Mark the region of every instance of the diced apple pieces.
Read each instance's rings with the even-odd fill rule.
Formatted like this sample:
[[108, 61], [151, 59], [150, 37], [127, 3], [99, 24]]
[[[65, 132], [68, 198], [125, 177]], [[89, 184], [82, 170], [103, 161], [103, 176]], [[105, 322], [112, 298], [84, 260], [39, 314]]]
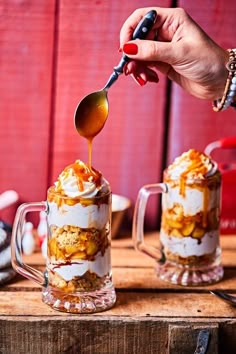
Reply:
[[183, 225], [181, 222], [176, 221], [172, 219], [166, 219], [166, 223], [172, 228], [177, 229], [181, 229]]
[[173, 229], [171, 232], [171, 236], [178, 237], [178, 238], [182, 238], [183, 236], [179, 230], [177, 229]]
[[195, 227], [195, 222], [191, 222], [187, 224], [181, 229], [181, 232], [183, 236], [190, 236], [193, 231]]
[[205, 230], [203, 229], [204, 228], [196, 227], [193, 232], [192, 235], [193, 238], [195, 238], [199, 239], [203, 237], [205, 233]]
[[88, 255], [92, 256], [96, 254], [98, 250], [98, 248], [97, 244], [93, 241], [89, 241], [87, 247], [86, 251]]

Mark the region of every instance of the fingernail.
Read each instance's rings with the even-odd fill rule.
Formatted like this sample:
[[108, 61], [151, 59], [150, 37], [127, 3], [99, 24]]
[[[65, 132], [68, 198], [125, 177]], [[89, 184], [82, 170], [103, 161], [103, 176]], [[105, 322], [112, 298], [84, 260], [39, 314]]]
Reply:
[[144, 86], [146, 83], [146, 82], [143, 78], [139, 76], [136, 76], [134, 77], [137, 82], [140, 86]]
[[127, 64], [124, 68], [124, 73], [126, 76], [130, 74], [131, 73], [127, 66]]
[[132, 55], [134, 55], [138, 53], [138, 46], [134, 43], [126, 43], [125, 45], [124, 43], [123, 49], [124, 53]]

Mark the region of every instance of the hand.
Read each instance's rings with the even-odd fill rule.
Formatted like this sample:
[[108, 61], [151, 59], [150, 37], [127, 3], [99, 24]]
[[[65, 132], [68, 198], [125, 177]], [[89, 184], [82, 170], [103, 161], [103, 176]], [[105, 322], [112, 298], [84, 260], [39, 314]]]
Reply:
[[[169, 77], [168, 78], [174, 81], [191, 94], [199, 98], [215, 100], [222, 97], [227, 78], [228, 72], [225, 66], [229, 58], [229, 52], [217, 45], [183, 9], [179, 8], [146, 8], [138, 9], [126, 20], [121, 29], [120, 36], [120, 47], [123, 51], [131, 60], [125, 67], [125, 75], [131, 74], [134, 79], [142, 86], [147, 82], [158, 82], [158, 70]], [[157, 20], [148, 36], [146, 40], [131, 40], [133, 31], [143, 16], [152, 9], [156, 10], [157, 14]]]

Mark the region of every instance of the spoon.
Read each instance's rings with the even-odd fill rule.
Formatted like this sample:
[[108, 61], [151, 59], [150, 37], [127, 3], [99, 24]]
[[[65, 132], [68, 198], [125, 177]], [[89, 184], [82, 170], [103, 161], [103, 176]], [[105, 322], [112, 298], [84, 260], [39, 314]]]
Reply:
[[[123, 55], [121, 60], [114, 70], [103, 89], [91, 93], [83, 98], [78, 105], [75, 112], [74, 119], [74, 123], [77, 130], [79, 134], [87, 139], [90, 143], [93, 139], [102, 129], [106, 121], [108, 114], [108, 103], [107, 94], [109, 89], [122, 73], [125, 65], [130, 60], [127, 56]], [[155, 10], [151, 10], [144, 16], [137, 26], [133, 34], [132, 39], [145, 39], [148, 33], [152, 27], [156, 20], [157, 14]]]
[[236, 306], [236, 296], [231, 295], [223, 291], [213, 290], [211, 291], [210, 292], [210, 293], [220, 298], [220, 299], [233, 306]]

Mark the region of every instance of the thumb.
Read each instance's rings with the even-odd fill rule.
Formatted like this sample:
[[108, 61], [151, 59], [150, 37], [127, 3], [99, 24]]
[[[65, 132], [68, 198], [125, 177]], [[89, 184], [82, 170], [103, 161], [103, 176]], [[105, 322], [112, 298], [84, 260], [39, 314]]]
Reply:
[[134, 40], [128, 42], [124, 44], [123, 48], [123, 52], [130, 58], [135, 60], [148, 61], [153, 61], [151, 62], [160, 61], [170, 64], [176, 59], [176, 50], [173, 49], [173, 43], [169, 42], [162, 42], [147, 40]]

